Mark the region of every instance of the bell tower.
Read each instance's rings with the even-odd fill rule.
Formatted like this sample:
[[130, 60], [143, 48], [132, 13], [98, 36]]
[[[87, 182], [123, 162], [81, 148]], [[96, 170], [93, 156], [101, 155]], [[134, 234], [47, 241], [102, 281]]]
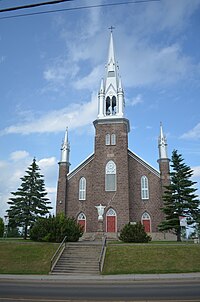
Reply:
[[[110, 39], [109, 43], [108, 56], [105, 75], [103, 79], [101, 79], [100, 89], [98, 95], [98, 112], [97, 119], [93, 122], [95, 129], [95, 152], [94, 175], [98, 175], [95, 180], [96, 204], [101, 204], [105, 206], [105, 217], [110, 208], [115, 211], [117, 224], [115, 227], [116, 231], [121, 229], [123, 225], [129, 222], [129, 178], [123, 176], [128, 174], [128, 132], [130, 131], [129, 120], [124, 117], [124, 92], [122, 86], [122, 82], [119, 73], [119, 68], [115, 56], [112, 27], [111, 28]], [[104, 230], [109, 232], [109, 228], [107, 224], [104, 226]]]
[[115, 57], [112, 31], [113, 27], [111, 27], [111, 32], [110, 39], [108, 56], [108, 60], [106, 66], [106, 72], [105, 79], [106, 80], [102, 79], [98, 96], [98, 119], [113, 118], [122, 118], [124, 115], [124, 94], [122, 86], [122, 82], [119, 73], [119, 68], [116, 61]]

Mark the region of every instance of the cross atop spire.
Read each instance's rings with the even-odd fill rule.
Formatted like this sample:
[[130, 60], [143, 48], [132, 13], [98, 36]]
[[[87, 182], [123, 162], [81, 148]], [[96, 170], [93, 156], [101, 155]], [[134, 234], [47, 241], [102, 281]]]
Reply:
[[104, 79], [101, 83], [99, 94], [99, 107], [98, 118], [123, 118], [124, 112], [124, 95], [123, 91], [122, 84], [118, 71], [118, 66], [117, 62], [115, 58], [115, 53], [113, 39], [113, 31], [114, 27], [112, 26], [108, 29], [110, 29], [110, 38], [108, 54], [108, 60], [106, 66], [106, 75]]
[[112, 26], [108, 28], [111, 32], [112, 33], [114, 31], [112, 30], [116, 28]]

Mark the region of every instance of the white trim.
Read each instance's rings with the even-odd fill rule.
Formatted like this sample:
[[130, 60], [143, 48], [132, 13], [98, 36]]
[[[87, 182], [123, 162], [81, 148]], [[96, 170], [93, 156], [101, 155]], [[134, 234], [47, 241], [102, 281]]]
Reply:
[[79, 200], [81, 201], [86, 200], [86, 192], [87, 184], [86, 179], [85, 177], [81, 177], [79, 180]]
[[72, 178], [75, 175], [89, 163], [94, 159], [94, 153], [93, 153], [90, 155], [83, 161], [71, 171], [68, 173], [67, 178], [68, 180]]
[[148, 177], [145, 175], [144, 174], [141, 178], [141, 199], [144, 200], [149, 200], [149, 184]]
[[128, 149], [128, 155], [135, 159], [135, 160], [141, 164], [155, 175], [160, 178], [160, 172], [148, 163], [145, 161], [135, 153]]

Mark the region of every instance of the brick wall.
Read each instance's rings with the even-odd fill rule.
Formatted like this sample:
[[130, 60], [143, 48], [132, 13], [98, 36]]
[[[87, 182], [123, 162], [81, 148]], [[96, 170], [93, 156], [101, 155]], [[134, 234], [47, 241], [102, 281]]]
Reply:
[[[147, 211], [151, 218], [151, 232], [157, 232], [158, 230], [157, 226], [161, 222], [163, 218], [163, 214], [160, 209], [163, 204], [162, 200], [161, 187], [161, 183], [160, 176], [144, 163], [142, 163], [141, 159], [137, 160], [137, 157], [129, 155], [129, 180], [130, 216], [130, 220], [137, 222], [141, 221], [142, 214]], [[145, 200], [141, 198], [141, 177], [145, 175], [148, 179], [149, 189], [149, 199]]]

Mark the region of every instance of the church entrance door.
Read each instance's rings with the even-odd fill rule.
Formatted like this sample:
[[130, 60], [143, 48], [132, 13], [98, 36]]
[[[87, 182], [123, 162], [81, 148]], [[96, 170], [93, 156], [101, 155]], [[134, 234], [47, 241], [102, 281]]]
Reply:
[[86, 232], [86, 217], [84, 213], [80, 213], [78, 216], [78, 220], [77, 218], [79, 224], [83, 227], [83, 231]]
[[143, 224], [145, 231], [146, 232], [150, 232], [150, 220], [143, 220]]
[[115, 210], [111, 208], [107, 211], [106, 216], [106, 232], [116, 232], [117, 230], [117, 216], [115, 211], [113, 211]]
[[144, 214], [143, 212], [142, 219], [142, 223], [144, 227], [145, 232], [151, 232], [151, 220], [150, 216], [146, 211]]

